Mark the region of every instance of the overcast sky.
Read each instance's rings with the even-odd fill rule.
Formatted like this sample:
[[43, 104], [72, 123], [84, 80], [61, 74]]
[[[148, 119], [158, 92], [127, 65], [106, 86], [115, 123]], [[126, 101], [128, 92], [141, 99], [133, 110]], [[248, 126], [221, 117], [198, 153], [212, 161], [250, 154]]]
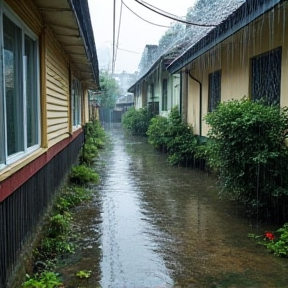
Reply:
[[[130, 11], [123, 5], [120, 29], [119, 40], [115, 69], [116, 74], [123, 71], [133, 73], [138, 70], [138, 65], [143, 51], [146, 44], [156, 44], [167, 29], [150, 24], [140, 19]], [[91, 18], [99, 61], [99, 68], [110, 69], [111, 73], [112, 61], [113, 21], [113, 6], [114, 0], [88, 0], [89, 4]], [[179, 16], [185, 16], [188, 8], [192, 6], [196, 0], [144, 0], [156, 7]], [[146, 20], [156, 24], [169, 26], [172, 20], [168, 19], [149, 10], [133, 0], [122, 0], [133, 11]], [[119, 18], [120, 14], [121, 0], [116, 0], [116, 34], [115, 39], [117, 43], [118, 36]]]

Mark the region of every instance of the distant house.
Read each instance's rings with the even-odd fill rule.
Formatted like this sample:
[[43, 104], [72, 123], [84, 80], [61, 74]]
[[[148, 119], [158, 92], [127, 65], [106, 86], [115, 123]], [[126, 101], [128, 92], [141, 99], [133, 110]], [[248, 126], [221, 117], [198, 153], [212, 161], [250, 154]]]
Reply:
[[[145, 107], [149, 107], [155, 114], [159, 114], [166, 117], [173, 107], [180, 105], [180, 74], [173, 75], [167, 72], [166, 68], [175, 57], [175, 50], [172, 49], [152, 61], [147, 71], [143, 72], [139, 79], [127, 90], [134, 94], [134, 105], [136, 109]], [[144, 59], [154, 59], [151, 55], [147, 55]], [[151, 53], [155, 54], [156, 50], [153, 44], [153, 49]], [[144, 49], [149, 52], [149, 45]], [[145, 51], [144, 51], [143, 55], [145, 55]]]
[[113, 110], [112, 122], [116, 123], [120, 123], [121, 121], [122, 115], [130, 108], [134, 106], [134, 96], [132, 93], [128, 93], [125, 95], [123, 95], [118, 98], [116, 102], [115, 108]]
[[22, 246], [39, 221], [53, 197], [54, 192], [59, 186], [71, 166], [75, 161], [84, 140], [84, 135], [82, 127], [89, 120], [88, 97], [88, 89], [97, 90], [99, 86], [98, 65], [96, 51], [87, 0], [62, 0], [52, 1], [40, 0], [28, 1], [0, 0], [0, 42], [1, 46], [0, 55], [0, 198], [0, 288], [6, 288], [17, 265]]
[[245, 96], [255, 99], [266, 97], [269, 103], [277, 103], [282, 106], [287, 106], [288, 76], [288, 1], [272, 0], [255, 1], [251, 0], [246, 0], [224, 20], [200, 39], [192, 43], [187, 51], [173, 61], [167, 68], [170, 73], [182, 74], [182, 110], [185, 120], [194, 127], [194, 132], [200, 135], [207, 136], [208, 128], [203, 118], [209, 111], [213, 111], [219, 102], [231, 99], [239, 99]]

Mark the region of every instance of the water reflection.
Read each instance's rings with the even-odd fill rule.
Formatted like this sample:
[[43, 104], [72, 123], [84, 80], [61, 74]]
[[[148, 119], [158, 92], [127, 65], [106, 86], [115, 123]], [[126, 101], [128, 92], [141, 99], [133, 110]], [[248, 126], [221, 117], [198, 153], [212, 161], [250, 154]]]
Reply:
[[215, 179], [207, 174], [198, 170], [171, 167], [166, 165], [165, 156], [156, 152], [146, 143], [144, 139], [132, 137], [124, 137], [122, 131], [117, 129], [110, 129], [113, 144], [111, 150], [102, 155], [98, 164], [102, 170], [105, 162], [105, 173], [102, 177], [102, 182], [100, 194], [102, 199], [102, 254], [101, 267], [102, 277], [100, 282], [103, 288], [110, 287], [142, 288], [147, 287], [287, 287], [288, 280], [287, 273], [287, 261], [268, 254], [264, 248], [258, 246], [247, 237], [247, 233], [257, 233], [237, 213], [236, 207], [218, 199], [215, 184]]

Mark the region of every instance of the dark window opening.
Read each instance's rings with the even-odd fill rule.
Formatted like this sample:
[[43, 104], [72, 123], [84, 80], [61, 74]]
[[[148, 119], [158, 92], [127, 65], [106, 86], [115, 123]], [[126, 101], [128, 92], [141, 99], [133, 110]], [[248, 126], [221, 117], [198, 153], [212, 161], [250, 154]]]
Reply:
[[221, 100], [221, 70], [219, 70], [209, 74], [209, 83], [208, 102], [208, 111], [211, 112], [216, 108], [218, 104]]
[[281, 61], [282, 51], [281, 47], [268, 52], [252, 58], [252, 64], [251, 95], [253, 100], [264, 100], [267, 105], [280, 104], [280, 95], [281, 73]]

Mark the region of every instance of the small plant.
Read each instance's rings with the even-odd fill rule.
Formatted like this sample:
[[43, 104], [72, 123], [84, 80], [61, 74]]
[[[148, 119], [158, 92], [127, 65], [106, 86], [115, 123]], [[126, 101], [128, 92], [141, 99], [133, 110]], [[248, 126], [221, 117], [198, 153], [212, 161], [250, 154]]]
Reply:
[[287, 222], [284, 226], [276, 231], [275, 234], [269, 231], [270, 232], [265, 232], [264, 235], [259, 236], [259, 235], [252, 234], [248, 234], [248, 237], [254, 238], [257, 242], [258, 244], [266, 246], [268, 250], [274, 254], [274, 255], [282, 257], [288, 257], [288, 224]]
[[27, 280], [22, 284], [22, 287], [27, 288], [51, 288], [62, 287], [63, 285], [59, 279], [58, 276], [58, 274], [50, 271], [45, 271], [40, 274], [37, 274], [33, 276], [35, 277], [30, 277], [27, 273], [26, 276]]
[[55, 237], [59, 235], [67, 235], [70, 227], [70, 223], [72, 218], [70, 213], [66, 212], [63, 213], [65, 214], [58, 214], [51, 217], [48, 229], [48, 237], [53, 238], [51, 237]]
[[266, 244], [267, 249], [269, 250], [277, 256], [284, 257], [288, 257], [288, 223], [285, 223], [283, 227], [277, 230], [276, 233], [280, 235], [278, 236], [276, 240], [275, 237], [272, 239], [270, 240], [274, 240]]
[[83, 202], [91, 199], [92, 196], [91, 191], [83, 187], [75, 186], [67, 187], [67, 186], [62, 189], [62, 192], [60, 196], [56, 199], [55, 204], [55, 208], [62, 214], [72, 208], [77, 206]]
[[88, 270], [90, 271], [86, 270], [81, 270], [77, 272], [76, 275], [78, 277], [82, 279], [85, 278], [89, 278], [91, 276], [91, 272], [93, 271]]
[[95, 172], [90, 168], [84, 165], [78, 165], [80, 166], [76, 166], [72, 167], [69, 177], [71, 182], [79, 185], [83, 185], [88, 183], [91, 182], [97, 184], [99, 181], [99, 177], [97, 173]]

